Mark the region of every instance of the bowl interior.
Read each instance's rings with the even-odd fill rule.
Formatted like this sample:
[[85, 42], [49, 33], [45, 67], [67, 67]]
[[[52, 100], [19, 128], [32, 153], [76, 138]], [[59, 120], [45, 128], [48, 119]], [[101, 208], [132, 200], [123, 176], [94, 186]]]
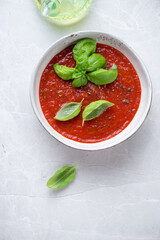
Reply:
[[[105, 33], [93, 32], [80, 32], [68, 36], [63, 38], [59, 40], [50, 47], [44, 54], [41, 58], [33, 73], [31, 88], [31, 101], [35, 112], [38, 118], [47, 131], [58, 140], [69, 146], [79, 149], [88, 150], [93, 150], [104, 149], [115, 145], [125, 140], [131, 136], [142, 124], [146, 117], [150, 107], [151, 99], [151, 84], [149, 76], [147, 71], [144, 65], [135, 52], [122, 41], [111, 35]], [[39, 96], [39, 85], [42, 73], [45, 68], [50, 61], [54, 56], [65, 48], [83, 38], [91, 38], [96, 40], [97, 42], [109, 45], [119, 50], [128, 58], [135, 68], [138, 74], [140, 79], [142, 92], [141, 97], [140, 105], [137, 112], [135, 116], [131, 122], [124, 130], [114, 137], [108, 140], [96, 143], [82, 143], [78, 142], [68, 139], [57, 132], [51, 127], [47, 121], [44, 116], [40, 105]]]

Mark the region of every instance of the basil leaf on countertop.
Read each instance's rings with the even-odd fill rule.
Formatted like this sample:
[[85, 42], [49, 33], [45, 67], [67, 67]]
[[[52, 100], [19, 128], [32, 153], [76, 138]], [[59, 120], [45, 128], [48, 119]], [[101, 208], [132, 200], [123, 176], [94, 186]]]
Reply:
[[95, 53], [93, 53], [88, 59], [88, 65], [86, 69], [86, 71], [90, 71], [91, 72], [101, 68], [105, 68], [107, 64], [106, 60], [102, 55]]
[[77, 116], [80, 112], [81, 110], [82, 103], [84, 99], [79, 103], [75, 102], [71, 102], [64, 105], [62, 107], [58, 112], [54, 118], [55, 119], [61, 121], [66, 121], [72, 119]]
[[83, 121], [82, 126], [84, 123], [84, 121], [88, 121], [93, 119], [97, 117], [101, 114], [103, 113], [103, 111], [110, 107], [114, 105], [114, 104], [105, 100], [97, 100], [99, 101], [95, 101], [91, 103], [87, 106], [85, 108], [82, 115], [83, 119]]
[[76, 168], [78, 165], [74, 166], [64, 166], [60, 169], [49, 179], [47, 183], [47, 187], [51, 188], [52, 189], [58, 189], [66, 186], [71, 182], [73, 181], [76, 175]]
[[110, 70], [103, 69], [99, 69], [93, 72], [87, 74], [87, 76], [88, 80], [97, 85], [103, 85], [111, 83], [116, 80], [117, 76], [118, 76], [118, 72], [117, 67], [114, 63], [112, 67]]
[[81, 55], [85, 53], [88, 56], [95, 52], [96, 48], [96, 41], [92, 39], [83, 39], [79, 41], [78, 42], [74, 47], [73, 50], [73, 56], [75, 60], [76, 62], [79, 57]]
[[64, 80], [69, 80], [74, 78], [74, 74], [76, 73], [76, 69], [74, 68], [70, 68], [63, 65], [54, 64], [53, 66], [55, 71], [58, 76]]
[[85, 86], [87, 83], [87, 79], [85, 75], [83, 73], [81, 76], [73, 80], [72, 85], [73, 87], [77, 88], [83, 86]]

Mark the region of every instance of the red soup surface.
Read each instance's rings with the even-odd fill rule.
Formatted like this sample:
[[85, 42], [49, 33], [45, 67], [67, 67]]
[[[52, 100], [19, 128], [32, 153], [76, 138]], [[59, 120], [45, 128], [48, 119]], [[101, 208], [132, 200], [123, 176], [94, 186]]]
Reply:
[[[72, 81], [65, 81], [58, 77], [53, 68], [53, 64], [65, 65], [69, 67], [75, 67], [75, 62], [72, 51], [73, 46], [68, 47], [56, 55], [45, 68], [41, 77], [39, 92], [40, 104], [45, 117], [49, 124], [58, 132], [67, 138], [80, 142], [87, 143], [93, 143], [103, 141], [112, 138], [126, 128], [135, 115], [140, 103], [141, 93], [141, 87], [138, 75], [135, 69], [129, 60], [118, 50], [110, 46], [98, 43], [96, 51], [105, 57], [107, 61], [107, 65], [106, 69], [110, 69], [115, 62], [118, 68], [118, 76], [116, 80], [110, 84], [98, 86], [88, 81], [86, 86], [79, 88], [72, 87]], [[85, 122], [83, 127], [82, 124], [82, 113], [85, 107], [92, 102], [101, 99], [109, 101], [116, 104], [106, 110], [98, 117], [92, 120]], [[71, 102], [80, 102], [83, 98], [82, 111], [78, 116], [71, 120], [63, 122], [54, 119], [54, 117], [64, 104]]]

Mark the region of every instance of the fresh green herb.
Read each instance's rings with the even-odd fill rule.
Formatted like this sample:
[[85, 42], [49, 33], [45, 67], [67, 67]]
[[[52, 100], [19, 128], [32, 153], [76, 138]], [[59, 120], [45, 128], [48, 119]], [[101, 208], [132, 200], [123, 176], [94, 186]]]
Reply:
[[85, 54], [87, 53], [82, 53], [84, 54], [80, 55], [76, 62], [76, 69], [78, 69], [80, 71], [84, 71], [85, 72], [88, 66], [88, 55]]
[[51, 188], [52, 189], [58, 189], [66, 186], [71, 182], [73, 181], [76, 175], [76, 168], [78, 165], [74, 166], [64, 166], [60, 169], [49, 179], [47, 183], [47, 187]]
[[75, 79], [81, 77], [83, 75], [84, 75], [85, 72], [81, 71], [80, 71], [77, 69], [75, 69], [75, 73], [73, 75], [73, 79]]
[[[105, 58], [101, 55], [96, 53], [94, 53], [96, 49], [96, 41], [92, 39], [82, 39], [74, 46], [73, 51], [73, 56], [76, 62], [76, 68], [71, 68], [61, 65], [54, 64], [53, 66], [55, 71], [59, 77], [60, 77], [64, 80], [69, 80], [73, 79], [72, 86], [75, 87], [81, 87], [86, 85], [87, 83], [87, 79], [97, 85], [104, 85], [112, 82], [117, 78], [118, 72], [117, 67], [114, 63], [112, 67], [110, 70], [103, 69], [105, 68], [107, 63]], [[86, 73], [86, 72], [91, 72], [87, 74]]]
[[83, 54], [87, 55], [85, 56], [90, 56], [91, 54], [95, 52], [96, 48], [96, 41], [92, 39], [84, 39], [80, 40], [74, 47], [73, 50], [73, 56], [75, 60], [76, 61], [77, 61], [79, 57]]
[[80, 103], [74, 102], [68, 103], [63, 106], [58, 112], [54, 118], [55, 119], [61, 121], [66, 121], [72, 119], [77, 116], [80, 113], [82, 104], [83, 99]]
[[82, 126], [84, 123], [84, 121], [88, 121], [93, 119], [97, 117], [101, 114], [102, 114], [103, 111], [110, 107], [114, 105], [114, 104], [105, 100], [97, 100], [99, 101], [95, 101], [91, 103], [87, 106], [86, 107], [83, 112], [82, 117], [83, 117], [83, 121]]
[[74, 78], [74, 75], [76, 72], [74, 68], [70, 68], [62, 65], [54, 64], [53, 66], [55, 71], [59, 77], [63, 79], [64, 80], [69, 80]]
[[[76, 62], [76, 69], [70, 68], [60, 65], [60, 67], [56, 67], [59, 65], [55, 64], [53, 65], [54, 69], [58, 76], [62, 78], [63, 80], [67, 80], [74, 79], [72, 86], [74, 87], [78, 87], [85, 86], [87, 83], [87, 79], [84, 75], [86, 70], [88, 65], [88, 58], [91, 54], [95, 52], [96, 48], [96, 41], [91, 39], [82, 39], [74, 46], [73, 51], [73, 56]], [[84, 74], [80, 74], [83, 73], [84, 73]]]
[[101, 55], [99, 54], [93, 53], [88, 59], [88, 66], [86, 70], [87, 71], [92, 72], [96, 70], [101, 68], [105, 68], [107, 63], [105, 58]]
[[87, 76], [88, 80], [96, 84], [97, 85], [103, 85], [111, 83], [116, 80], [117, 76], [118, 76], [118, 72], [117, 67], [114, 63], [112, 67], [110, 70], [103, 69], [99, 69], [93, 72], [87, 74]]
[[74, 79], [72, 83], [72, 86], [76, 88], [83, 86], [85, 86], [87, 83], [87, 79], [85, 75], [83, 74], [80, 75], [82, 76], [78, 76], [80, 77]]

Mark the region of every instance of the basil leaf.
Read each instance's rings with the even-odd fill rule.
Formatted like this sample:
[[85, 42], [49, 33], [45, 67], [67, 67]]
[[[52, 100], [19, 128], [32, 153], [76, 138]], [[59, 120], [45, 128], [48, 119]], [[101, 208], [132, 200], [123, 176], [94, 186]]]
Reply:
[[66, 186], [71, 182], [74, 180], [76, 173], [76, 166], [63, 166], [62, 168], [57, 171], [56, 172], [48, 181], [47, 183], [47, 187], [51, 188], [52, 189], [58, 189]]
[[110, 70], [103, 69], [99, 69], [93, 72], [87, 74], [87, 76], [88, 80], [92, 82], [97, 85], [103, 85], [111, 83], [117, 78], [118, 74], [117, 66], [114, 63], [112, 67]]
[[82, 104], [83, 99], [80, 103], [74, 102], [68, 103], [63, 106], [58, 112], [54, 118], [55, 119], [61, 121], [66, 121], [72, 119], [77, 116], [80, 113]]
[[75, 73], [73, 75], [73, 79], [78, 78], [82, 76], [82, 74], [85, 74], [77, 69], [75, 69]]
[[91, 55], [88, 59], [88, 65], [86, 69], [86, 71], [90, 71], [91, 72], [101, 68], [105, 68], [107, 63], [106, 60], [102, 55], [94, 53], [94, 54]]
[[76, 62], [79, 57], [81, 55], [85, 53], [88, 56], [95, 52], [96, 48], [96, 41], [92, 39], [83, 39], [81, 40], [74, 46], [73, 51], [73, 56]]
[[87, 79], [85, 75], [83, 73], [81, 76], [73, 80], [72, 85], [73, 87], [77, 88], [83, 86], [85, 86], [87, 83]]
[[114, 104], [105, 100], [99, 100], [91, 103], [87, 106], [85, 108], [82, 115], [83, 119], [83, 121], [82, 126], [84, 123], [84, 121], [88, 121], [93, 119], [97, 117], [105, 110], [110, 107], [114, 105]]
[[76, 62], [76, 69], [79, 69], [81, 71], [86, 71], [86, 70], [88, 66], [88, 55], [85, 53], [83, 53], [83, 54], [79, 56]]
[[74, 73], [77, 71], [73, 68], [70, 68], [62, 65], [54, 64], [53, 66], [55, 71], [58, 76], [64, 80], [69, 80], [74, 78], [73, 75], [74, 77]]

